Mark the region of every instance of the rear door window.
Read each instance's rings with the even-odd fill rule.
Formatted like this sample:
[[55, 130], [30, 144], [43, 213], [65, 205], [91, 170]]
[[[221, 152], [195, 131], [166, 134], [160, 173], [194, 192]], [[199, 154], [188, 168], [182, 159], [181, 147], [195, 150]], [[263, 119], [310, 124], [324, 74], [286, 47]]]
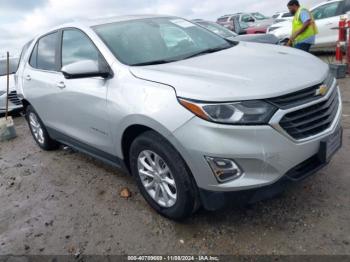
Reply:
[[58, 37], [58, 32], [56, 32], [47, 35], [39, 39], [34, 48], [30, 59], [30, 65], [35, 68], [48, 71], [57, 71], [58, 67], [57, 55]]

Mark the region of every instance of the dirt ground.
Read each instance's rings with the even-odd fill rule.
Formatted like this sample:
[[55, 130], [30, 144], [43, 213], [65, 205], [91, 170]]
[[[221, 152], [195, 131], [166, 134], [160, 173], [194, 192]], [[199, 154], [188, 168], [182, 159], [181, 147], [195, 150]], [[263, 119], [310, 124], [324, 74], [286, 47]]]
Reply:
[[[14, 140], [0, 144], [0, 254], [53, 254], [57, 255], [66, 254], [214, 254], [344, 254], [350, 255], [350, 86], [350, 78], [340, 81], [343, 96], [344, 108], [343, 116], [344, 136], [344, 146], [328, 167], [309, 179], [289, 189], [279, 198], [267, 201], [245, 208], [229, 208], [219, 212], [200, 211], [190, 219], [183, 223], [176, 223], [159, 216], [148, 206], [139, 193], [132, 178], [84, 155], [67, 149], [51, 152], [44, 152], [35, 145], [24, 119], [20, 117], [15, 119], [18, 137]], [[126, 187], [132, 192], [132, 197], [127, 200], [120, 197], [119, 192]]]

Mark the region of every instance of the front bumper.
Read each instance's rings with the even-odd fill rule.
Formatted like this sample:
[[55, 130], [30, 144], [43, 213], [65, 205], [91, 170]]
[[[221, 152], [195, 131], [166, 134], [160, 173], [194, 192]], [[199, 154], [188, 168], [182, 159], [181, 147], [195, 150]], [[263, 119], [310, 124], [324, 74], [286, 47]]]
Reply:
[[[276, 182], [270, 185], [259, 188], [234, 192], [217, 192], [200, 189], [199, 191], [201, 202], [205, 209], [212, 211], [220, 209], [226, 206], [228, 204], [241, 205], [253, 204], [257, 202], [275, 197], [279, 195], [290, 185], [301, 181], [311, 176], [328, 164], [329, 159], [325, 159], [323, 156], [324, 154], [322, 145], [317, 155], [315, 155], [296, 166], [290, 170], [280, 179]], [[335, 152], [340, 149], [342, 144], [341, 142], [340, 147], [336, 148]], [[342, 137], [342, 129], [340, 129], [341, 135]]]
[[[281, 112], [277, 112], [269, 126], [238, 126], [217, 124], [205, 121], [196, 117], [192, 119], [173, 133], [175, 137], [183, 147], [181, 153], [188, 165], [200, 190], [210, 192], [232, 192], [243, 191], [262, 188], [275, 184], [285, 178], [291, 170], [311, 159], [315, 159], [318, 155], [321, 149], [322, 141], [337, 131], [340, 125], [342, 108], [340, 93], [339, 96], [340, 101], [336, 116], [330, 127], [323, 132], [307, 139], [300, 141], [296, 141], [282, 131], [275, 120], [281, 119]], [[237, 179], [224, 183], [218, 182], [204, 156], [219, 158], [232, 159], [243, 169], [244, 174]], [[312, 174], [327, 163], [313, 163]], [[304, 175], [299, 175], [298, 181]], [[311, 172], [305, 172], [306, 175]]]

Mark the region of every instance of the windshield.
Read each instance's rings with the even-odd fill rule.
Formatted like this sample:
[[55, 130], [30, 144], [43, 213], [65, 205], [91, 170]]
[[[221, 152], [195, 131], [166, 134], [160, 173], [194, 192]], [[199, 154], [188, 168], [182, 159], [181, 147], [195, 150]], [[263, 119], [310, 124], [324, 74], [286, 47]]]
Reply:
[[200, 21], [202, 22], [198, 22], [198, 24], [215, 33], [225, 38], [232, 37], [238, 36], [237, 35], [237, 34], [233, 32], [218, 24], [211, 22], [204, 22]]
[[[5, 58], [4, 60], [0, 60], [0, 76], [5, 76], [7, 73], [7, 61]], [[9, 70], [10, 74], [14, 74], [17, 70], [18, 63], [18, 59], [10, 59], [10, 66]]]
[[162, 63], [176, 61], [188, 58], [205, 52], [206, 50], [217, 51], [231, 47], [233, 45], [224, 39], [200, 26], [183, 19], [177, 18], [152, 18], [148, 19], [144, 19], [121, 22], [117, 22], [93, 27], [95, 31], [107, 45], [115, 56], [123, 63], [129, 65], [139, 65], [157, 63]]
[[256, 12], [257, 13], [252, 13], [253, 16], [258, 20], [264, 20], [269, 18], [260, 13]]

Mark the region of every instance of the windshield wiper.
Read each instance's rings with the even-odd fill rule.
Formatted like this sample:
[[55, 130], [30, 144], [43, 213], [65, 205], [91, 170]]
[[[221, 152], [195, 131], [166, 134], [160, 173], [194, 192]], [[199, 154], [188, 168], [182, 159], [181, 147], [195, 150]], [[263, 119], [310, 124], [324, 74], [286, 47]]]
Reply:
[[164, 64], [174, 62], [179, 60], [154, 60], [156, 61], [143, 62], [141, 63], [131, 64], [131, 66], [140, 66], [155, 65]]
[[199, 56], [206, 54], [212, 53], [220, 51], [231, 48], [234, 45], [231, 45], [227, 47], [220, 47], [207, 49], [196, 53], [186, 57], [183, 59], [186, 59]]
[[156, 65], [169, 63], [187, 59], [190, 58], [202, 55], [216, 52], [230, 48], [236, 45], [239, 42], [231, 41], [227, 41], [231, 44], [229, 46], [212, 48], [204, 50], [183, 58], [179, 59], [165, 59], [157, 60], [146, 62], [132, 64], [129, 66], [139, 66]]

